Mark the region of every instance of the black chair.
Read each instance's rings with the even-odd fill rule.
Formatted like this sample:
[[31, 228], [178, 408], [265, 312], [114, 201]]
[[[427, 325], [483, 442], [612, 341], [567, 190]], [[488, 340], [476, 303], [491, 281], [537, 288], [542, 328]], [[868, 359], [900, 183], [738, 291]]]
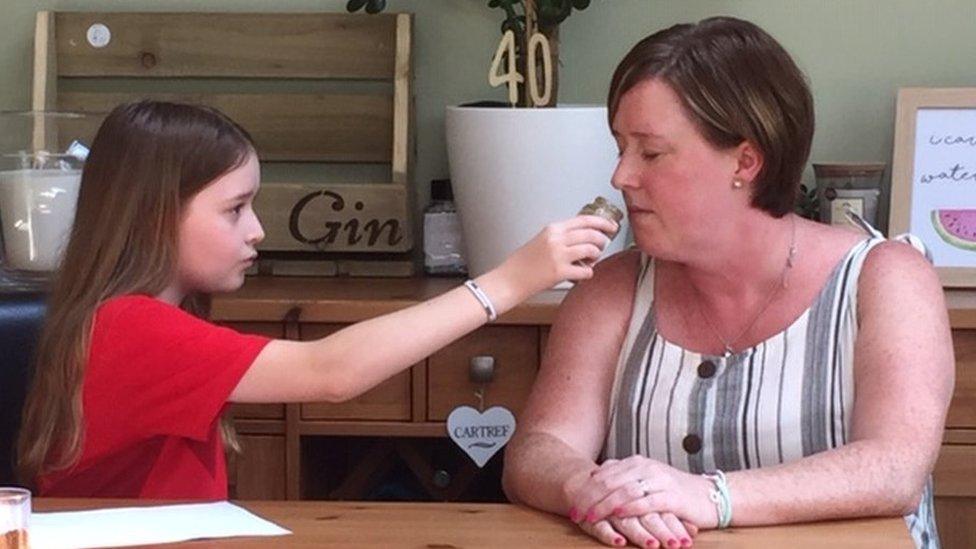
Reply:
[[46, 309], [44, 294], [35, 292], [20, 292], [16, 293], [0, 293], [0, 485], [15, 485], [14, 458], [17, 435], [21, 419], [21, 414], [32, 373], [32, 358]]

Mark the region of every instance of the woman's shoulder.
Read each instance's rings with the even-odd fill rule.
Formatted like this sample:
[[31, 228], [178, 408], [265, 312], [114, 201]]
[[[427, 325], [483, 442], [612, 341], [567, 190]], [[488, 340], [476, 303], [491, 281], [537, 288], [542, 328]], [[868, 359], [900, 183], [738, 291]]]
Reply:
[[587, 293], [597, 293], [605, 297], [612, 294], [623, 293], [628, 295], [632, 293], [639, 274], [645, 263], [643, 254], [637, 248], [631, 248], [614, 254], [603, 260], [594, 267], [594, 274], [591, 279], [577, 285], [574, 291], [578, 290]]
[[592, 278], [578, 283], [569, 292], [560, 308], [560, 318], [583, 316], [592, 319], [598, 316], [610, 315], [614, 316], [622, 310], [627, 309], [633, 298], [638, 275], [642, 266], [642, 256], [638, 249], [629, 249], [617, 253], [604, 259], [594, 267], [594, 274]]
[[896, 294], [911, 298], [904, 294], [911, 293], [918, 297], [922, 291], [925, 295], [942, 294], [941, 283], [935, 270], [923, 253], [908, 243], [894, 240], [885, 240], [874, 245], [866, 255], [859, 280], [859, 292], [880, 292], [886, 294]]
[[637, 271], [641, 268], [644, 260], [644, 256], [638, 248], [632, 247], [616, 253], [606, 258], [596, 265], [594, 271], [594, 279], [600, 277], [614, 279], [631, 275], [636, 275]]
[[811, 248], [810, 243], [816, 243], [812, 247], [817, 254], [823, 256], [826, 261], [833, 262], [847, 255], [860, 243], [870, 240], [871, 236], [859, 229], [855, 230], [828, 225], [819, 222], [803, 220], [806, 225], [805, 236], [797, 243], [801, 255], [805, 248]]
[[860, 286], [885, 279], [902, 278], [911, 279], [920, 278], [920, 282], [938, 281], [934, 270], [922, 251], [901, 240], [887, 239], [880, 235], [868, 234], [860, 229], [853, 230], [810, 222], [810, 239], [818, 243], [816, 247], [821, 259], [832, 264], [835, 259], [847, 257], [861, 261], [860, 273], [857, 280]]
[[845, 272], [856, 284], [848, 287], [857, 295], [858, 314], [869, 313], [874, 310], [887, 311], [892, 307], [911, 303], [913, 307], [941, 306], [943, 302], [942, 287], [935, 270], [922, 251], [905, 242], [867, 234], [862, 232], [821, 225], [813, 235], [819, 238], [820, 259], [827, 263], [835, 258], [848, 259], [836, 263], [838, 269], [843, 263], [856, 267]]

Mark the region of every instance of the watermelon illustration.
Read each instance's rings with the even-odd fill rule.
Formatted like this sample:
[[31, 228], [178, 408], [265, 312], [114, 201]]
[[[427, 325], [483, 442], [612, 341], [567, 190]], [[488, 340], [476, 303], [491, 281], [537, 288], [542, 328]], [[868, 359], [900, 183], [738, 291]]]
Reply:
[[972, 251], [976, 251], [976, 209], [941, 209], [931, 211], [932, 224], [939, 235], [946, 243], [958, 248]]

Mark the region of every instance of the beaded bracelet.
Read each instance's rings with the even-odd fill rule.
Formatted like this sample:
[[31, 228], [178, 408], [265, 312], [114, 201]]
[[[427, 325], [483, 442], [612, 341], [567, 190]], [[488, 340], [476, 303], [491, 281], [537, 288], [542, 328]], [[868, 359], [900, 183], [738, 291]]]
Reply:
[[488, 322], [494, 322], [497, 318], [497, 312], [492, 302], [481, 288], [472, 280], [468, 280], [464, 282], [464, 286], [468, 288], [483, 307], [487, 316]]
[[717, 470], [712, 474], [706, 473], [701, 475], [712, 482], [715, 488], [709, 494], [709, 498], [715, 503], [718, 516], [718, 528], [723, 529], [728, 528], [732, 521], [732, 503], [731, 496], [725, 474], [721, 470]]

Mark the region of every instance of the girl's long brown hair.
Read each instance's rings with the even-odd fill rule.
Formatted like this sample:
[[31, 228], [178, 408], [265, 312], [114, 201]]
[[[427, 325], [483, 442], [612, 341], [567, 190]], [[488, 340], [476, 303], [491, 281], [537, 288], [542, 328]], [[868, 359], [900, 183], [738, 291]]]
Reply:
[[38, 476], [73, 466], [80, 457], [83, 440], [83, 382], [95, 312], [100, 304], [113, 297], [130, 294], [156, 295], [169, 285], [176, 271], [179, 222], [184, 204], [214, 179], [243, 164], [254, 149], [251, 138], [242, 128], [218, 111], [205, 107], [153, 101], [122, 104], [109, 114], [97, 132], [83, 172], [75, 220], [64, 256], [49, 296], [47, 314], [38, 344], [32, 386], [25, 405], [17, 450], [17, 464], [22, 482], [32, 486]]

